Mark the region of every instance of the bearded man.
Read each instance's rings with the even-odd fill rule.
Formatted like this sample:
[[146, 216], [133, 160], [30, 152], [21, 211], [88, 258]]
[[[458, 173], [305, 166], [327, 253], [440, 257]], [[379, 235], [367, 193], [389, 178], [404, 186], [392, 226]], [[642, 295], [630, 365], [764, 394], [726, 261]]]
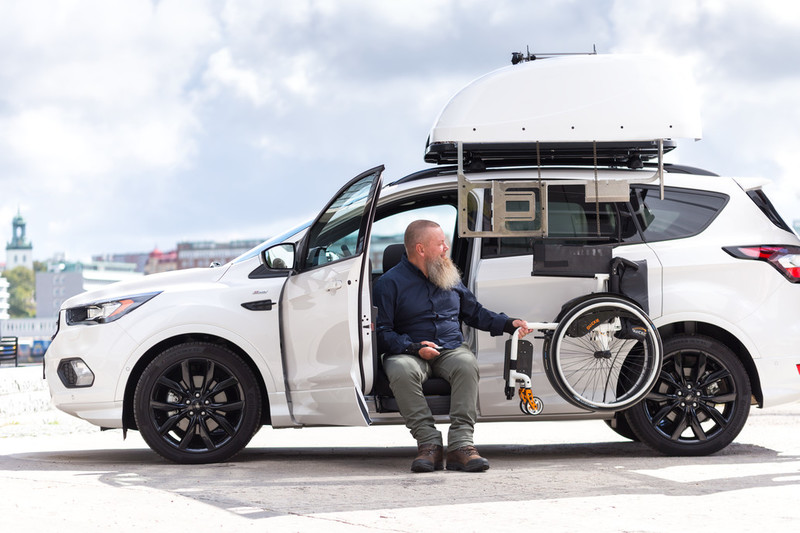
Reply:
[[384, 355], [383, 364], [400, 411], [418, 446], [418, 452], [410, 467], [413, 472], [428, 472], [444, 469], [443, 436], [434, 426], [434, 419], [423, 394], [422, 385], [430, 376], [445, 378], [451, 385], [450, 423], [446, 461], [446, 469], [473, 472], [486, 471], [489, 467], [488, 461], [480, 456], [473, 442], [474, 426], [477, 418], [478, 368], [476, 357], [464, 342], [460, 322], [499, 335], [512, 332], [521, 327], [522, 336], [530, 332], [526, 322], [484, 309], [462, 282], [460, 274], [447, 253], [449, 249], [443, 230], [437, 223], [426, 220], [416, 220], [407, 227], [404, 237], [405, 253], [399, 263], [383, 275], [374, 286], [375, 302], [378, 307], [377, 328], [378, 347]]

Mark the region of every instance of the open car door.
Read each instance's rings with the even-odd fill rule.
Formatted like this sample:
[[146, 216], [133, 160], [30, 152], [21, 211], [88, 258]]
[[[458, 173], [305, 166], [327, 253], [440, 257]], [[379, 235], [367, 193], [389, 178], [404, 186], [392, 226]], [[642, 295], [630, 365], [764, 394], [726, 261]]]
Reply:
[[369, 250], [370, 232], [381, 184], [381, 174], [384, 168], [380, 166], [359, 175], [342, 188], [311, 226], [299, 246], [295, 271], [287, 280], [280, 302], [284, 363], [288, 399], [293, 419], [302, 425], [368, 425], [370, 421], [363, 394], [372, 386], [373, 373], [372, 362], [373, 339], [370, 289]]

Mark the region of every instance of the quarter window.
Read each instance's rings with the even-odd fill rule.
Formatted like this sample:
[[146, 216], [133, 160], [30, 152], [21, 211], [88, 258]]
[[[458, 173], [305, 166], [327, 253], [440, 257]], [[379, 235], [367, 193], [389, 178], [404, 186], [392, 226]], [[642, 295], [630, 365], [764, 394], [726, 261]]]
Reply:
[[669, 188], [665, 190], [665, 198], [662, 200], [658, 189], [653, 187], [638, 187], [633, 189], [631, 197], [631, 206], [635, 217], [641, 228], [645, 241], [650, 242], [682, 238], [698, 234], [706, 228], [726, 204], [728, 200], [727, 195]]

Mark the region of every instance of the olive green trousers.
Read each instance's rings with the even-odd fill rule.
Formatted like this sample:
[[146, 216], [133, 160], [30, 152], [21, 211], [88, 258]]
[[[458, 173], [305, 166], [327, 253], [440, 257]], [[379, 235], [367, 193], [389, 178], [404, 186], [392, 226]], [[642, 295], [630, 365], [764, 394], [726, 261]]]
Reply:
[[418, 444], [434, 444], [443, 445], [442, 433], [434, 426], [434, 418], [425, 400], [422, 390], [422, 385], [429, 377], [439, 377], [449, 381], [451, 388], [450, 421], [447, 450], [451, 451], [473, 443], [474, 426], [476, 422], [479, 372], [476, 357], [465, 344], [458, 348], [449, 350], [442, 350], [439, 356], [431, 360], [425, 360], [420, 357], [404, 354], [386, 354], [383, 359], [383, 367], [389, 379], [390, 386], [406, 424]]

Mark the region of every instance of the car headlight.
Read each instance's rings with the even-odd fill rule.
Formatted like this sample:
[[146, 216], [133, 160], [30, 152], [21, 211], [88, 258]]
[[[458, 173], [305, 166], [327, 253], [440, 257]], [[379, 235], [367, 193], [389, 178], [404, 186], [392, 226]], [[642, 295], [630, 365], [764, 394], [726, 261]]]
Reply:
[[66, 321], [68, 325], [85, 324], [99, 324], [112, 322], [124, 316], [148, 301], [160, 293], [161, 291], [136, 295], [110, 300], [95, 302], [81, 306], [70, 308], [66, 310]]

